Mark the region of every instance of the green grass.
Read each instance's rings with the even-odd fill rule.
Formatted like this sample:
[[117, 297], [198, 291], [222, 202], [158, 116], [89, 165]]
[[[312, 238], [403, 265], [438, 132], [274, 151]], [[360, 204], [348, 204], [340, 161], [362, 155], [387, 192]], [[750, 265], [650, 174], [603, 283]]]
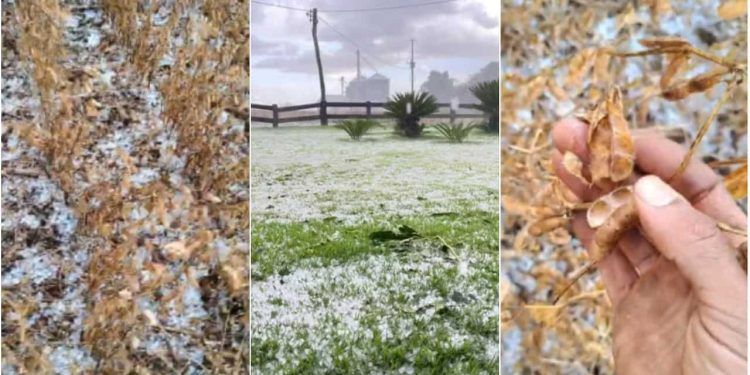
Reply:
[[437, 253], [444, 246], [437, 235], [454, 248], [460, 247], [489, 254], [496, 254], [498, 246], [498, 235], [497, 231], [499, 218], [496, 213], [477, 211], [453, 213], [438, 213], [426, 216], [413, 216], [398, 218], [380, 218], [367, 223], [343, 224], [333, 217], [325, 219], [305, 222], [282, 223], [274, 222], [254, 222], [252, 226], [252, 270], [253, 280], [261, 280], [273, 274], [286, 274], [307, 260], [315, 259], [318, 266], [326, 266], [336, 262], [345, 262], [357, 257], [409, 250], [393, 243], [373, 243], [369, 237], [371, 233], [385, 229], [394, 230], [403, 225], [413, 228], [423, 237], [417, 240], [421, 245], [434, 248]]
[[[355, 332], [334, 330], [336, 336], [327, 338], [331, 341], [329, 365], [324, 365], [323, 353], [317, 350], [311, 332], [291, 327], [302, 344], [294, 347], [296, 362], [278, 365], [276, 355], [284, 356], [286, 348], [275, 339], [259, 340], [253, 337], [252, 365], [263, 373], [295, 374], [299, 373], [358, 374], [373, 372], [395, 373], [404, 365], [410, 366], [416, 374], [497, 374], [497, 360], [486, 356], [487, 347], [496, 347], [498, 332], [497, 316], [489, 319], [486, 315], [491, 306], [497, 306], [497, 282], [498, 215], [489, 212], [467, 211], [433, 216], [415, 216], [375, 220], [369, 223], [343, 225], [333, 218], [302, 223], [255, 223], [253, 230], [253, 277], [256, 282], [274, 274], [287, 274], [315, 262], [313, 268], [345, 263], [380, 254], [399, 254], [394, 261], [408, 262], [407, 257], [418, 253], [431, 258], [445, 258], [451, 255], [438, 235], [462, 257], [473, 255], [485, 260], [472, 263], [472, 274], [466, 281], [481, 290], [494, 291], [488, 299], [457, 305], [451, 299], [460, 277], [457, 262], [448, 262], [423, 274], [416, 271], [412, 276], [415, 281], [396, 287], [383, 282], [376, 286], [386, 292], [385, 300], [366, 302], [369, 307], [359, 321], [359, 329]], [[323, 315], [317, 317], [330, 327], [341, 327], [339, 317], [325, 313], [333, 299], [358, 293], [346, 283], [309, 291], [309, 295]], [[386, 229], [395, 231], [402, 224], [414, 229], [422, 237], [403, 244], [394, 241], [378, 244], [370, 240], [370, 233]], [[414, 306], [414, 300], [421, 300], [428, 295], [439, 295], [439, 300], [427, 307], [436, 311], [429, 317], [424, 317], [424, 312]], [[382, 324], [386, 324], [392, 333], [388, 338], [381, 334]], [[449, 344], [457, 333], [466, 338], [464, 342]], [[402, 331], [401, 324], [409, 326], [408, 332]], [[282, 306], [281, 301], [272, 300], [271, 304]]]
[[[252, 367], [258, 374], [391, 374], [408, 369], [416, 374], [497, 374], [498, 366], [498, 192], [491, 184], [497, 177], [497, 136], [478, 132], [462, 145], [448, 145], [438, 131], [428, 126], [422, 138], [408, 139], [394, 133], [392, 129], [373, 129], [360, 143], [352, 142], [338, 129], [332, 127], [261, 129], [254, 139], [253, 194], [263, 202], [255, 208], [252, 225], [253, 350]], [[393, 176], [412, 176], [416, 178], [393, 185]]]

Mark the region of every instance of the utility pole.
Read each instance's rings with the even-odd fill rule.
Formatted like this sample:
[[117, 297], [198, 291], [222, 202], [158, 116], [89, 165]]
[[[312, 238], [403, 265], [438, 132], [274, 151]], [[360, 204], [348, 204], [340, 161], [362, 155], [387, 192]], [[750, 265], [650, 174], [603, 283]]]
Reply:
[[411, 89], [412, 95], [414, 92], [414, 70], [415, 66], [414, 57], [414, 39], [411, 39], [411, 59], [410, 63], [411, 73]]
[[360, 52], [358, 48], [356, 52], [357, 58], [357, 78], [361, 78], [360, 63]]
[[308, 14], [310, 17], [312, 24], [312, 33], [314, 44], [317, 64], [318, 68], [320, 85], [321, 95], [320, 111], [321, 125], [326, 126], [328, 123], [326, 106], [326, 102], [325, 85], [323, 72], [318, 41], [317, 36], [317, 27], [318, 21], [317, 12], [317, 8], [313, 8]]
[[341, 95], [344, 96], [345, 92], [344, 94], [345, 79], [342, 75], [340, 78], [341, 88]]

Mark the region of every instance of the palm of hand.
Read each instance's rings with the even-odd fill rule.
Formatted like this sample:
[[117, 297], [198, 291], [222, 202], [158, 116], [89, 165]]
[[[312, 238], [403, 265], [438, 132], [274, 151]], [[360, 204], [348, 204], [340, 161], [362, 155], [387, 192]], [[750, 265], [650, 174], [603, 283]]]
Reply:
[[739, 340], [744, 340], [745, 322], [743, 318], [734, 316], [720, 307], [714, 306], [708, 301], [701, 301], [674, 264], [661, 256], [649, 271], [642, 275], [615, 309], [614, 322], [614, 355], [618, 374], [641, 374], [645, 372], [656, 374], [692, 374], [737, 373], [745, 361], [732, 344]]

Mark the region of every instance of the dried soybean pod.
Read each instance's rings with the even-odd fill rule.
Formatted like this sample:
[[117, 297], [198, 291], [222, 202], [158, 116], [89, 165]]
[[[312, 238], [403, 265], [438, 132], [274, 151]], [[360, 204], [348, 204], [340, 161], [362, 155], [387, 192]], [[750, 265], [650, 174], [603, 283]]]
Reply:
[[646, 47], [651, 48], [676, 48], [689, 47], [690, 43], [686, 40], [678, 37], [655, 37], [653, 38], [645, 38], [640, 40], [640, 44]]
[[636, 211], [635, 200], [632, 198], [616, 209], [596, 231], [589, 250], [590, 256], [590, 261], [585, 264], [582, 268], [575, 272], [570, 281], [558, 294], [552, 304], [556, 304], [563, 295], [583, 276], [594, 269], [601, 260], [608, 255], [617, 243], [627, 231], [637, 226], [638, 222], [637, 209]]
[[546, 233], [558, 228], [565, 226], [568, 222], [567, 218], [563, 216], [553, 216], [555, 217], [550, 217], [539, 219], [530, 225], [528, 229], [528, 233], [533, 236], [539, 236]]
[[674, 77], [685, 67], [688, 60], [688, 55], [685, 53], [679, 53], [670, 55], [669, 62], [667, 67], [665, 71], [660, 80], [660, 87], [663, 91], [668, 87]]
[[590, 182], [582, 175], [583, 163], [573, 152], [566, 151], [563, 157], [562, 162], [565, 170], [577, 178], [583, 183], [587, 184]]
[[620, 88], [614, 87], [609, 93], [607, 101], [607, 109], [609, 122], [612, 130], [612, 144], [610, 167], [610, 179], [615, 182], [619, 182], [628, 178], [632, 173], [634, 166], [634, 158], [635, 150], [633, 141], [630, 133], [629, 126], [624, 116]]
[[680, 100], [694, 93], [703, 92], [711, 88], [718, 83], [721, 82], [721, 78], [725, 75], [727, 71], [723, 69], [699, 75], [688, 80], [673, 86], [662, 92], [662, 97], [668, 100], [673, 101]]
[[587, 211], [587, 222], [590, 228], [594, 229], [600, 227], [612, 213], [614, 209], [609, 203], [604, 200], [600, 199], [593, 202]]
[[688, 81], [689, 87], [692, 92], [702, 92], [708, 90], [721, 81], [721, 78], [727, 73], [727, 69], [722, 68], [721, 69], [706, 73], [695, 77]]
[[595, 185], [606, 190], [611, 184], [609, 172], [609, 166], [611, 150], [611, 127], [608, 119], [606, 102], [602, 101], [592, 110], [587, 115], [587, 121], [589, 125], [587, 143], [590, 154], [590, 161], [588, 166], [591, 177], [591, 182]]
[[637, 210], [635, 204], [635, 200], [633, 198], [615, 210], [605, 223], [596, 230], [590, 250], [592, 262], [598, 262], [608, 255], [617, 243], [627, 231], [635, 227], [638, 223]]

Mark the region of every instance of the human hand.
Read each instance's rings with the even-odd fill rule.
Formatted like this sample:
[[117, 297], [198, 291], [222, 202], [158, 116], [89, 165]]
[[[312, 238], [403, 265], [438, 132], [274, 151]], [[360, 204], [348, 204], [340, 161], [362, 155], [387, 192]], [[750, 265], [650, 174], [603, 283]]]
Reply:
[[[680, 145], [658, 135], [646, 134], [634, 137], [637, 169], [632, 178], [641, 228], [629, 231], [609, 256], [603, 259], [598, 266], [614, 311], [613, 332], [615, 367], [618, 374], [747, 374], [747, 277], [736, 260], [735, 249], [747, 238], [723, 234], [716, 225], [717, 221], [741, 228], [746, 227], [746, 217], [725, 189], [719, 177], [704, 163], [694, 161], [670, 186], [663, 182], [676, 170], [686, 152]], [[562, 166], [562, 155], [567, 151], [573, 152], [586, 164], [589, 159], [587, 147], [587, 124], [575, 119], [566, 119], [557, 124], [552, 132], [556, 149], [553, 160], [557, 175], [583, 201], [592, 201], [603, 193], [586, 185]], [[594, 234], [582, 212], [573, 218], [573, 231], [587, 248]]]

